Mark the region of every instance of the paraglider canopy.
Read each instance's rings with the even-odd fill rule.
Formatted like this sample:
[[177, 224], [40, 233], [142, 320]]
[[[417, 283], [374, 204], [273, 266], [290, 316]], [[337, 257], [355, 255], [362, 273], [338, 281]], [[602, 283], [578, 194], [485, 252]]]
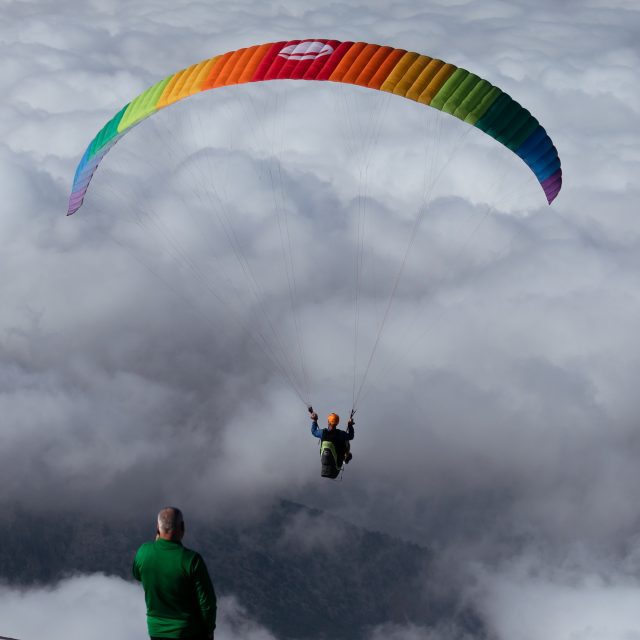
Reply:
[[531, 169], [540, 183], [550, 204], [555, 198], [562, 186], [562, 173], [557, 151], [545, 130], [531, 113], [499, 88], [469, 71], [438, 59], [406, 50], [360, 42], [341, 42], [336, 40], [310, 39], [274, 42], [240, 49], [207, 59], [164, 78], [122, 108], [98, 133], [89, 145], [76, 170], [68, 206], [68, 215], [72, 214], [80, 208], [95, 169], [114, 144], [135, 125], [164, 107], [200, 92], [230, 85], [272, 80], [290, 79], [341, 82], [396, 94], [450, 114], [480, 129], [516, 153]]
[[[77, 167], [68, 204], [69, 216], [80, 209], [95, 170], [112, 147], [135, 126], [166, 107], [183, 100], [188, 113], [193, 109], [185, 99], [209, 90], [236, 85], [240, 88], [226, 93], [234, 97], [252, 93], [245, 86], [249, 84], [277, 80], [314, 81], [320, 88], [325, 81], [374, 90], [360, 92], [370, 99], [375, 91], [381, 97], [398, 96], [417, 103], [415, 111], [434, 117], [438, 112], [451, 115], [466, 124], [456, 127], [467, 132], [480, 131], [484, 140], [494, 139], [525, 162], [537, 180], [550, 204], [562, 186], [562, 172], [557, 151], [538, 119], [499, 88], [471, 72], [434, 57], [391, 47], [359, 42], [342, 42], [330, 39], [309, 39], [265, 43], [215, 56], [165, 77], [120, 109], [93, 138]], [[178, 264], [215, 300], [217, 307], [228, 309], [236, 325], [247, 331], [305, 405], [311, 401], [297, 299], [297, 288], [287, 210], [284, 203], [280, 165], [273, 165], [263, 183], [271, 185], [283, 265], [289, 296], [293, 327], [273, 318], [266, 303], [259, 271], [248, 260], [236, 230], [245, 223], [246, 215], [231, 215], [221, 205], [220, 234], [227, 240], [240, 274], [246, 276], [249, 303], [238, 312], [225, 294], [233, 290], [232, 303], [243, 303], [234, 279], [228, 278], [224, 262], [214, 274], [229, 280], [230, 287], [217, 289], [209, 270], [201, 269], [191, 252], [176, 239], [171, 226], [163, 226], [154, 212], [153, 194], [140, 188], [141, 195], [130, 199], [125, 190], [112, 189], [121, 199], [119, 207], [109, 207], [109, 216], [117, 209], [127, 216], [137, 208], [143, 210], [138, 219], [142, 227], [158, 232]], [[422, 218], [430, 192], [426, 187], [414, 222], [408, 225], [408, 238], [404, 250], [398, 250], [397, 268], [385, 269], [389, 276], [388, 301], [380, 305], [380, 317], [368, 336], [370, 347], [361, 375], [357, 378], [359, 330], [363, 276], [364, 221], [368, 194], [361, 188], [357, 202], [354, 230], [354, 279], [353, 383], [351, 419], [363, 394], [363, 389]], [[340, 123], [354, 117], [365, 133], [366, 142], [376, 141], [377, 133], [364, 122], [361, 109], [347, 109]], [[365, 154], [351, 154], [348, 158], [354, 165], [360, 162], [359, 178], [366, 177], [369, 161]], [[126, 177], [137, 186], [145, 185], [146, 173], [137, 178], [125, 168]], [[298, 82], [295, 90], [305, 95], [313, 94], [310, 83]], [[140, 157], [144, 161], [153, 156], [153, 150], [143, 146]], [[293, 342], [299, 357], [288, 357], [287, 344]], [[506, 176], [501, 186], [517, 191], [517, 186]], [[207, 166], [205, 190], [216, 172]], [[395, 183], [392, 190], [396, 199], [402, 191]], [[424, 163], [416, 162], [416, 175], [424, 169]], [[220, 128], [220, 121], [211, 121], [211, 130]], [[180, 130], [171, 131], [173, 138], [181, 139]], [[234, 158], [225, 148], [223, 155], [228, 161]], [[247, 182], [242, 184], [242, 197], [248, 192]], [[208, 243], [206, 254], [215, 254], [214, 248]], [[177, 108], [164, 112], [168, 115], [181, 112]], [[248, 118], [240, 124], [254, 124], [254, 119]], [[149, 126], [163, 118], [150, 118]], [[211, 152], [201, 155], [209, 163]], [[386, 148], [383, 161], [388, 162], [389, 156]], [[334, 407], [341, 402], [332, 396]], [[246, 138], [251, 138], [251, 132], [243, 132]], [[194, 209], [191, 202], [184, 210]], [[268, 118], [273, 114], [265, 108]], [[465, 172], [462, 180], [469, 181]]]

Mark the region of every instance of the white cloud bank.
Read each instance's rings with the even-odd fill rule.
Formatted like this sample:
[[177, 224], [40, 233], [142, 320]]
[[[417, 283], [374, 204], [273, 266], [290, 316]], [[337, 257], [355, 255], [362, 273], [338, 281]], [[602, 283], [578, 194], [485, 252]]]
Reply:
[[[585, 575], [558, 571], [552, 573], [533, 571], [522, 562], [500, 573], [479, 575], [478, 589], [486, 619], [497, 640], [638, 640], [640, 636], [640, 614], [637, 604], [640, 593], [640, 584], [637, 579], [626, 576]], [[45, 638], [52, 640], [79, 638], [90, 640], [138, 640], [146, 636], [144, 597], [140, 586], [122, 579], [96, 574], [70, 578], [46, 588], [18, 589], [0, 586], [0, 634], [22, 640]], [[277, 640], [276, 636], [247, 616], [247, 612], [234, 597], [219, 598], [218, 622], [215, 636], [217, 640]], [[387, 624], [373, 629], [368, 640], [472, 640], [449, 628], [446, 622], [436, 628]]]
[[486, 620], [500, 640], [542, 640], [546, 638], [558, 640], [638, 640], [640, 636], [640, 610], [637, 605], [640, 598], [640, 581], [637, 575], [616, 575], [567, 571], [557, 568], [527, 566], [527, 561], [520, 561], [503, 572], [486, 577], [483, 585]]
[[100, 640], [115, 637], [125, 640], [138, 639], [146, 635], [144, 597], [140, 586], [117, 578], [97, 574], [71, 578], [49, 587], [21, 590], [0, 586], [0, 619], [2, 626], [0, 634], [23, 640], [46, 638], [53, 640], [67, 640], [71, 638], [86, 638], [90, 640]]
[[[147, 636], [144, 597], [141, 586], [118, 578], [96, 574], [73, 577], [48, 587], [17, 590], [6, 586], [0, 586], [0, 634], [22, 640], [35, 640], [42, 637], [51, 640], [68, 640], [72, 638], [91, 640], [139, 640]], [[250, 619], [241, 605], [234, 597], [223, 597], [218, 600], [218, 616], [215, 636], [217, 640], [277, 640], [271, 633]]]
[[[172, 2], [69, 2], [4, 2], [0, 30], [0, 288], [0, 465], [2, 500], [37, 510], [45, 505], [126, 512], [151, 504], [177, 503], [187, 510], [242, 511], [285, 495], [328, 506], [359, 522], [433, 544], [458, 567], [523, 554], [522, 547], [553, 548], [552, 565], [578, 544], [586, 547], [579, 590], [557, 580], [519, 581], [512, 576], [487, 591], [494, 626], [517, 637], [515, 619], [497, 615], [520, 592], [540, 602], [539, 608], [523, 609], [523, 638], [537, 637], [539, 611], [559, 634], [587, 632], [575, 616], [553, 618], [550, 612], [556, 597], [572, 612], [575, 603], [610, 602], [607, 609], [593, 606], [589, 625], [614, 634], [633, 627], [633, 617], [618, 626], [633, 588], [614, 570], [620, 558], [603, 550], [623, 548], [637, 532], [640, 441], [638, 434], [640, 359], [640, 262], [638, 85], [640, 15], [634, 2], [431, 2], [404, 0], [392, 3], [259, 2], [180, 5]], [[533, 206], [514, 215], [499, 210], [481, 224], [472, 249], [458, 239], [462, 221], [478, 214], [469, 187], [471, 166], [486, 168], [480, 147], [446, 185], [462, 197], [442, 202], [421, 228], [419, 259], [409, 263], [394, 312], [399, 320], [415, 316], [427, 335], [411, 349], [401, 370], [384, 369], [396, 342], [382, 344], [373, 390], [358, 415], [354, 462], [343, 485], [317, 485], [317, 450], [307, 433], [305, 409], [252, 351], [231, 321], [214, 333], [117, 245], [97, 220], [63, 218], [73, 167], [94, 133], [131, 97], [168, 73], [213, 54], [268, 40], [319, 35], [386, 43], [442, 57], [491, 79], [531, 109], [551, 133], [563, 160], [565, 186], [553, 207]], [[302, 316], [314, 338], [309, 348], [322, 405], [349, 404], [352, 314], [346, 314], [344, 264], [351, 261], [354, 238], [338, 228], [323, 245], [315, 232], [329, 210], [352, 215], [357, 208], [345, 195], [349, 170], [319, 181], [327, 154], [307, 153], [299, 141], [302, 170], [285, 173], [309, 266], [330, 264], [326, 272], [311, 268]], [[397, 229], [406, 223], [406, 206], [390, 199], [382, 176], [406, 193], [420, 160], [401, 156], [416, 136], [392, 118], [381, 140], [391, 159], [371, 184], [371, 249], [384, 281], [389, 247], [397, 247]], [[258, 272], [272, 275], [272, 234], [240, 228]], [[258, 181], [246, 182], [247, 210], [260, 212], [264, 197]], [[380, 317], [380, 293], [371, 286], [362, 302], [370, 317]], [[609, 582], [588, 582], [603, 556], [611, 566]], [[83, 580], [67, 583], [51, 596], [82, 588]], [[334, 133], [323, 141], [333, 149], [344, 136]], [[262, 167], [247, 154], [246, 175]], [[152, 191], [167, 186], [158, 173]], [[190, 246], [200, 247], [202, 238], [192, 233]], [[286, 309], [286, 294], [273, 307]]]

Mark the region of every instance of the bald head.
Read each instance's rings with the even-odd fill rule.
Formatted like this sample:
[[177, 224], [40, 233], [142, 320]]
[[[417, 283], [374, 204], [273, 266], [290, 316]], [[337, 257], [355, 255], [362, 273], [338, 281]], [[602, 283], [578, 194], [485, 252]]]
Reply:
[[157, 525], [159, 537], [168, 540], [180, 540], [184, 533], [184, 524], [182, 512], [178, 508], [172, 507], [165, 507], [158, 513], [157, 520]]

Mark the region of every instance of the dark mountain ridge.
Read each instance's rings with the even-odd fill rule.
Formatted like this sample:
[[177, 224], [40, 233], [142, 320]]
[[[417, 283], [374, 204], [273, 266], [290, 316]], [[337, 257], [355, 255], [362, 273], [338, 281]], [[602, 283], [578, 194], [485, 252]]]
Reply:
[[[427, 588], [432, 555], [426, 548], [354, 526], [327, 513], [282, 501], [266, 518], [252, 525], [216, 527], [189, 517], [185, 545], [202, 552], [219, 595], [234, 595], [252, 618], [272, 631], [279, 638], [360, 640], [373, 626], [389, 623], [455, 627], [475, 638], [483, 637], [482, 627], [473, 611], [459, 605], [455, 596]], [[55, 515], [55, 526], [49, 516], [5, 509], [0, 520], [0, 580], [11, 585], [27, 586], [49, 584], [74, 574], [99, 572], [131, 579], [131, 562], [138, 546], [154, 536], [153, 517], [120, 522], [75, 514]]]

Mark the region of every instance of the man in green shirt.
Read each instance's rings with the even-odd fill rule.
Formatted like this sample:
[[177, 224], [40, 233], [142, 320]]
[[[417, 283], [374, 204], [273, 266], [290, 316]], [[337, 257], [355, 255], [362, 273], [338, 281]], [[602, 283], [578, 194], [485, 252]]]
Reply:
[[167, 507], [158, 512], [156, 541], [144, 543], [138, 550], [133, 565], [133, 577], [142, 582], [147, 609], [147, 625], [151, 640], [173, 638], [196, 640], [213, 640], [217, 607], [216, 595], [205, 564], [200, 554], [184, 547], [181, 542], [184, 535], [184, 523], [181, 511], [173, 507]]

